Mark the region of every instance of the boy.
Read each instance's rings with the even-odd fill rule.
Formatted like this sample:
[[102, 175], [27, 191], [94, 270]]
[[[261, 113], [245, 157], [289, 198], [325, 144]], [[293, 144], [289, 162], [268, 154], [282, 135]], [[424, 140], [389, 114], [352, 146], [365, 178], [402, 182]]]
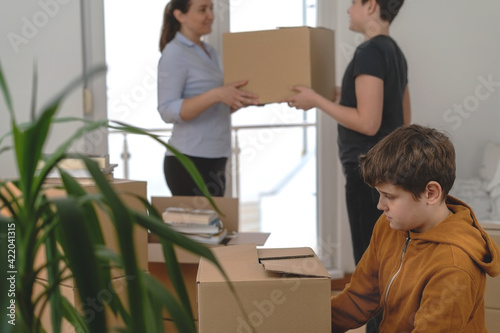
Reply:
[[455, 150], [448, 137], [434, 129], [415, 125], [397, 129], [379, 142], [366, 154], [359, 157], [361, 171], [365, 181], [380, 193], [378, 208], [384, 212], [376, 223], [370, 245], [356, 268], [350, 283], [342, 293], [332, 299], [332, 332], [343, 332], [362, 325], [383, 309], [383, 319], [380, 325], [380, 332], [464, 332], [479, 333], [486, 332], [484, 303], [485, 273], [496, 277], [500, 272], [499, 249], [478, 223], [470, 207], [464, 203], [448, 195], [455, 179]]

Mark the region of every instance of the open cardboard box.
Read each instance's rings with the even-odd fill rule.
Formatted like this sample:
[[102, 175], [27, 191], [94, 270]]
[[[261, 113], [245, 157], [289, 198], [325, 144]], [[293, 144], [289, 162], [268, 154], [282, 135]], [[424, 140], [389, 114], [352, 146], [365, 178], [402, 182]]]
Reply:
[[223, 54], [224, 84], [242, 80], [248, 80], [248, 84], [241, 89], [258, 94], [260, 104], [277, 103], [295, 93], [289, 89], [294, 85], [304, 85], [312, 88], [321, 95], [330, 100], [335, 97], [335, 60], [334, 31], [326, 28], [314, 28], [302, 26], [259, 31], [228, 33], [223, 34]]
[[[254, 243], [260, 245], [264, 245], [270, 233], [239, 232], [239, 201], [237, 198], [217, 197], [213, 197], [214, 202], [223, 214], [220, 218], [225, 226], [228, 230], [228, 235], [234, 235], [226, 244], [214, 245], [206, 245], [212, 248], [222, 247], [244, 243]], [[175, 247], [175, 251], [177, 256], [187, 289], [192, 309], [197, 320], [196, 278], [200, 257], [182, 249]], [[149, 235], [148, 254], [149, 260], [148, 269], [150, 274], [158, 279], [168, 290], [173, 290], [172, 283], [165, 266], [165, 258], [164, 258], [161, 245], [156, 237]], [[212, 209], [212, 207], [206, 198], [202, 197], [182, 196], [175, 196], [171, 197], [151, 197], [151, 203], [161, 214], [167, 207], [180, 207], [200, 209]], [[165, 311], [163, 319], [170, 319], [170, 315]]]
[[201, 259], [197, 277], [198, 313], [199, 333], [244, 332], [272, 333], [279, 332], [331, 332], [331, 320], [330, 289], [331, 283], [329, 274], [312, 249], [308, 248], [258, 249], [254, 243], [212, 249], [228, 275], [242, 305], [241, 309], [235, 296], [231, 291], [227, 282], [216, 267], [207, 260]]

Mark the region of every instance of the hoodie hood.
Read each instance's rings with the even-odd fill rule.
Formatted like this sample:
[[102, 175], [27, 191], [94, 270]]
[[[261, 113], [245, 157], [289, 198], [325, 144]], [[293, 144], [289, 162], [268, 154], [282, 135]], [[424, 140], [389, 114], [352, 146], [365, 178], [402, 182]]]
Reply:
[[428, 231], [423, 233], [416, 233], [410, 232], [410, 237], [416, 242], [421, 244], [432, 242], [451, 245], [459, 248], [469, 255], [471, 259], [489, 275], [493, 277], [500, 274], [500, 250], [498, 247], [478, 222], [471, 208], [463, 202], [449, 195], [446, 200], [447, 205], [452, 214], [435, 227]]

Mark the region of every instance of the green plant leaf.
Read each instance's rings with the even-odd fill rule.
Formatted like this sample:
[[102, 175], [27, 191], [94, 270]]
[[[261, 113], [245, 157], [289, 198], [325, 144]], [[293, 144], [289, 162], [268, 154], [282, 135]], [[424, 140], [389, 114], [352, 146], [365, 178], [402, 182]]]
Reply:
[[148, 291], [149, 296], [154, 298], [158, 302], [162, 304], [167, 310], [170, 314], [174, 320], [179, 332], [188, 333], [192, 332], [195, 333], [196, 329], [194, 324], [194, 320], [188, 311], [184, 307], [180, 306], [177, 301], [155, 278], [145, 275], [146, 286]]
[[[123, 262], [120, 256], [110, 250], [105, 244], [104, 236], [101, 229], [100, 221], [94, 207], [99, 205], [106, 214], [107, 210], [100, 202], [102, 196], [100, 193], [92, 194], [87, 193], [77, 181], [63, 170], [59, 169], [64, 188], [70, 196], [74, 196], [78, 201], [82, 208], [86, 222], [85, 226], [93, 246], [101, 274], [100, 273], [101, 284], [112, 288], [111, 266], [110, 261], [113, 260], [123, 268]], [[126, 311], [122, 303], [117, 297], [113, 297], [110, 304], [110, 308], [115, 315], [120, 314], [126, 323], [130, 323], [130, 317]]]
[[5, 79], [3, 70], [1, 64], [0, 65], [0, 88], [4, 97], [9, 113], [10, 111], [11, 119], [15, 120], [14, 114], [11, 96], [7, 85]]
[[45, 180], [50, 172], [56, 167], [57, 163], [65, 157], [67, 153], [67, 151], [74, 142], [74, 141], [88, 133], [99, 128], [101, 128], [107, 123], [104, 121], [96, 121], [90, 122], [86, 121], [84, 126], [75, 131], [73, 135], [65, 141], [48, 157], [40, 171], [34, 185], [34, 192], [39, 192]]
[[[163, 253], [164, 255], [167, 271], [173, 286], [177, 293], [178, 297], [180, 301], [188, 312], [191, 317], [195, 317], [193, 315], [191, 306], [187, 290], [185, 285], [183, 276], [181, 270], [179, 269], [180, 265], [171, 242], [165, 239], [161, 239]], [[142, 201], [144, 206], [146, 207], [149, 213], [149, 217], [155, 219], [164, 225], [162, 218], [159, 213], [146, 199], [142, 198], [137, 198]]]
[[[202, 193], [208, 200], [213, 208], [220, 214], [218, 215], [224, 216], [222, 212], [218, 208], [212, 198], [201, 175], [197, 169], [194, 163], [188, 157], [181, 153], [176, 149], [163, 141], [163, 139], [158, 135], [150, 133], [146, 130], [117, 121], [111, 121], [108, 126], [111, 128], [129, 133], [130, 133], [148, 136], [162, 145], [167, 149], [172, 152], [179, 161], [190, 175], [195, 183]], [[118, 125], [113, 125], [114, 122]]]
[[[99, 274], [100, 272], [90, 239], [87, 232], [85, 225], [84, 213], [75, 198], [71, 197], [54, 199], [53, 201], [57, 208], [57, 213], [60, 219], [60, 227], [61, 237], [59, 241], [68, 260], [68, 264], [73, 274], [80, 298], [81, 300], [94, 299], [100, 291], [108, 287], [100, 284]], [[94, 333], [106, 332], [106, 320], [104, 311], [94, 311], [93, 318], [88, 324], [89, 330]], [[92, 274], [87, 273], [92, 272]]]
[[84, 318], [77, 310], [74, 305], [69, 302], [66, 298], [61, 299], [64, 319], [65, 318], [73, 327], [78, 328], [76, 332], [87, 333], [92, 332], [89, 330]]
[[[59, 272], [59, 261], [60, 255], [57, 249], [56, 236], [54, 231], [53, 233], [54, 228], [50, 228], [49, 224], [45, 224], [44, 228], [46, 231], [44, 239], [46, 259], [51, 264], [47, 265], [48, 283], [51, 284], [58, 284], [60, 279]], [[62, 315], [61, 294], [59, 288], [55, 288], [53, 292], [48, 296], [51, 307], [51, 321], [54, 332], [59, 332], [61, 329]]]
[[131, 315], [132, 325], [131, 329], [134, 331], [141, 331], [144, 326], [145, 320], [144, 309], [143, 305], [144, 301], [141, 289], [141, 275], [138, 268], [134, 245], [133, 232], [133, 225], [134, 223], [133, 216], [118, 196], [100, 170], [96, 162], [87, 157], [82, 155], [81, 157], [100, 191], [111, 212], [110, 216], [116, 229], [120, 252], [123, 258], [125, 273], [127, 277], [133, 277], [127, 285], [129, 306]]

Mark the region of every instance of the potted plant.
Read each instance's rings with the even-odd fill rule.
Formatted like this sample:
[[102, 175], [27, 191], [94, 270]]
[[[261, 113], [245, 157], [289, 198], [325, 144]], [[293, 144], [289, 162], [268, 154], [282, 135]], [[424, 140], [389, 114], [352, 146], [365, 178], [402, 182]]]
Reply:
[[[162, 311], [167, 308], [180, 332], [196, 332], [187, 294], [173, 247], [178, 246], [218, 264], [210, 249], [170, 229], [162, 220], [160, 215], [144, 198], [140, 198], [149, 215], [129, 209], [122, 201], [96, 163], [84, 155], [79, 154], [99, 192], [91, 195], [84, 190], [77, 180], [57, 166], [66, 155], [72, 143], [87, 132], [106, 127], [148, 136], [172, 151], [191, 174], [203, 193], [215, 207], [200, 175], [190, 160], [162, 141], [160, 137], [150, 134], [145, 130], [122, 123], [114, 123], [107, 121], [89, 121], [81, 119], [56, 118], [57, 109], [65, 96], [82, 82], [83, 78], [75, 80], [38, 113], [33, 102], [30, 122], [17, 124], [9, 90], [0, 66], [0, 85], [11, 119], [11, 131], [0, 138], [0, 153], [10, 150], [14, 151], [18, 175], [17, 179], [0, 181], [0, 254], [2, 270], [0, 285], [0, 306], [3, 310], [0, 328], [0, 332], [45, 332], [40, 323], [39, 310], [50, 306], [52, 332], [60, 332], [63, 319], [69, 322], [77, 332], [108, 332], [105, 311], [97, 311], [90, 321], [60, 293], [59, 286], [64, 279], [73, 278], [81, 300], [92, 298], [101, 290], [112, 287], [111, 267], [120, 267], [129, 277], [126, 290], [128, 302], [124, 303], [115, 296], [107, 305], [123, 322], [127, 332], [159, 332], [163, 330]], [[132, 228], [136, 225], [147, 229], [161, 240], [169, 274], [172, 279], [177, 295], [171, 294], [155, 279], [139, 269], [132, 244]], [[43, 154], [44, 145], [53, 123], [81, 121], [81, 127], [48, 157]], [[96, 206], [106, 211], [118, 235], [119, 253], [112, 252], [105, 244], [96, 211]], [[68, 194], [62, 198], [52, 198], [46, 195], [46, 181], [49, 173], [56, 169], [61, 175], [61, 187]], [[47, 270], [48, 282], [40, 295], [34, 295], [33, 290], [41, 269]], [[35, 267], [35, 257], [39, 251], [43, 251], [47, 262], [41, 267]], [[5, 137], [12, 137], [12, 147], [5, 146]], [[103, 72], [105, 68], [97, 68], [89, 76]], [[33, 96], [36, 96], [36, 74], [33, 85]], [[38, 170], [41, 160], [44, 166]]]

